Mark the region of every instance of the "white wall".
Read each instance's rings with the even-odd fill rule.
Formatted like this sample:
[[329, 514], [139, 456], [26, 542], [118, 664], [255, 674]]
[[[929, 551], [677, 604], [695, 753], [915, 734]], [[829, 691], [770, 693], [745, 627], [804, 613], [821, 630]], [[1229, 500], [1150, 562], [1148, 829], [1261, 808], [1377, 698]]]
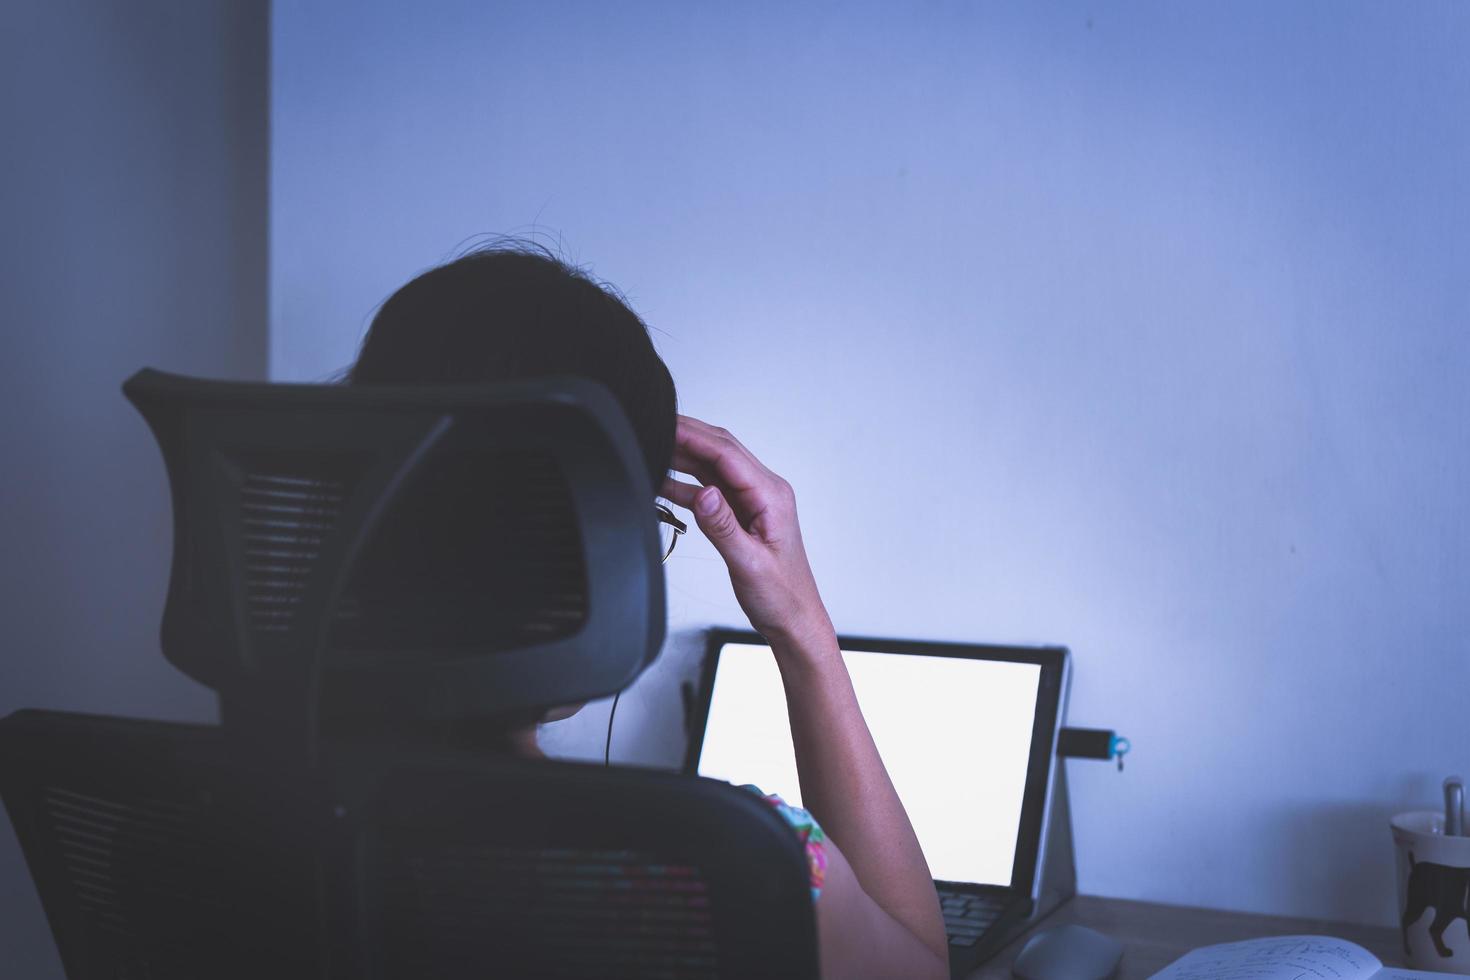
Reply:
[[[158, 449], [144, 423], [119, 392], [124, 379], [142, 366], [215, 376], [260, 378], [266, 370], [268, 5], [220, 0], [206, 3], [35, 2], [7, 6], [0, 44], [0, 325], [4, 342], [0, 363], [0, 620], [0, 716], [31, 707], [180, 719], [212, 719], [214, 697], [167, 664], [159, 652], [158, 631], [168, 573], [171, 527], [166, 478]], [[60, 963], [9, 819], [0, 819], [0, 972], [9, 977], [61, 977]]]
[[[272, 376], [317, 379], [347, 364], [377, 302], [475, 233], [539, 233], [620, 286], [652, 326], [690, 413], [727, 426], [797, 487], [810, 554], [839, 629], [878, 636], [1069, 643], [1078, 659], [1070, 720], [1121, 729], [1136, 745], [1127, 771], [1073, 764], [1081, 886], [1092, 893], [1388, 922], [1393, 910], [1388, 813], [1433, 802], [1446, 772], [1467, 769], [1467, 595], [1470, 315], [1470, 8], [1454, 4], [984, 4], [792, 5], [357, 3], [278, 3], [273, 21]], [[742, 622], [720, 565], [703, 541], [684, 542], [669, 568], [674, 639], [660, 667], [622, 702], [613, 750], [617, 758], [668, 762], [679, 757], [676, 682], [689, 674], [699, 626]], [[601, 756], [605, 705], [549, 732], [558, 752]]]

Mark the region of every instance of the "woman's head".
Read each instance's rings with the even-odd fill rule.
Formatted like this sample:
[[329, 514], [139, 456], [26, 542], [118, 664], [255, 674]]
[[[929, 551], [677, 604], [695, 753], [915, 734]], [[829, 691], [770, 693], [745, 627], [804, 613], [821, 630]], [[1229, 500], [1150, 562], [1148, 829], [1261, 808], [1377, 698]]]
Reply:
[[[642, 452], [656, 494], [672, 460], [676, 415], [675, 389], [670, 373], [652, 345], [646, 326], [615, 293], [543, 249], [518, 244], [480, 249], [424, 273], [397, 290], [378, 311], [347, 378], [349, 384], [473, 384], [520, 380], [550, 375], [578, 376], [601, 383], [612, 393], [627, 415]], [[484, 726], [467, 721], [457, 731], [476, 739], [505, 734], [505, 719], [492, 719]], [[453, 550], [452, 545], [427, 545], [427, 557], [438, 564]], [[565, 717], [579, 706], [553, 710], [543, 720]], [[518, 578], [519, 585], [534, 591], [539, 580]], [[415, 536], [414, 550], [424, 550], [426, 538]]]
[[630, 421], [644, 455], [655, 492], [661, 484], [673, 453], [676, 398], [672, 376], [652, 345], [646, 327], [619, 297], [580, 271], [541, 249], [521, 245], [480, 249], [420, 275], [396, 291], [377, 312], [347, 381], [353, 384], [471, 383], [509, 381], [548, 375], [574, 375], [602, 383], [615, 396]]

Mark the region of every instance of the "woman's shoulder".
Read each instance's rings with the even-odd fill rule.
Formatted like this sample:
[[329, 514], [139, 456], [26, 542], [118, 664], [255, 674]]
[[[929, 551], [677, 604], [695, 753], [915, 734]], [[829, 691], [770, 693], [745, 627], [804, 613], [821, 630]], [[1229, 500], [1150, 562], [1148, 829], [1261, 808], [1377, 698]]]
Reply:
[[818, 822], [806, 809], [789, 804], [779, 795], [767, 793], [753, 784], [742, 784], [739, 788], [749, 791], [770, 805], [792, 828], [803, 845], [806, 853], [810, 885], [814, 901], [819, 897], [825, 880], [827, 865], [826, 836]]
[[743, 784], [738, 787], [755, 795], [771, 806], [796, 829], [802, 832], [804, 836], [824, 837], [821, 827], [809, 811], [801, 807], [790, 805], [781, 795], [767, 793], [761, 788], [752, 784]]

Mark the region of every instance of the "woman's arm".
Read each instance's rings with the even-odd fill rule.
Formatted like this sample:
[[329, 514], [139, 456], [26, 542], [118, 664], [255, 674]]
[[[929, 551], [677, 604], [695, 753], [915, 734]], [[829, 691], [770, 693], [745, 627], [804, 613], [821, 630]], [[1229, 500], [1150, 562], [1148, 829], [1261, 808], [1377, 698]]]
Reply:
[[803, 802], [831, 838], [841, 844], [859, 882], [873, 901], [947, 962], [948, 948], [937, 893], [926, 861], [905, 810], [891, 782], [858, 705], [849, 676], [830, 630], [809, 640], [767, 637], [775, 652], [785, 688]]
[[862, 894], [882, 913], [917, 939], [921, 947], [947, 963], [947, 945], [937, 895], [919, 844], [862, 716], [827, 613], [819, 595], [801, 539], [791, 485], [765, 467], [727, 431], [679, 415], [673, 468], [698, 478], [704, 488], [666, 479], [662, 494], [694, 512], [697, 523], [726, 561], [737, 599], [756, 630], [772, 645], [785, 688], [804, 806], [820, 821], [830, 838], [840, 844]]
[[821, 897], [816, 904], [820, 966], [823, 977], [844, 980], [903, 977], [907, 980], [947, 980], [949, 972], [947, 951], [940, 954], [876, 903], [863, 889], [846, 857], [830, 837], [824, 843], [826, 865]]

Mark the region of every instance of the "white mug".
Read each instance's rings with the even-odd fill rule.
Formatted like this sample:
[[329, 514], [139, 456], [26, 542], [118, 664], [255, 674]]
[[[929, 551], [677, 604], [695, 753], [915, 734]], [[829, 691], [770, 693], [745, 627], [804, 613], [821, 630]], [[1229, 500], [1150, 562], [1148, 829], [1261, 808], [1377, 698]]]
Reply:
[[1470, 974], [1470, 884], [1470, 836], [1444, 836], [1444, 814], [1431, 811], [1415, 811], [1397, 815], [1390, 821], [1397, 854], [1399, 918], [1407, 963], [1414, 969]]

